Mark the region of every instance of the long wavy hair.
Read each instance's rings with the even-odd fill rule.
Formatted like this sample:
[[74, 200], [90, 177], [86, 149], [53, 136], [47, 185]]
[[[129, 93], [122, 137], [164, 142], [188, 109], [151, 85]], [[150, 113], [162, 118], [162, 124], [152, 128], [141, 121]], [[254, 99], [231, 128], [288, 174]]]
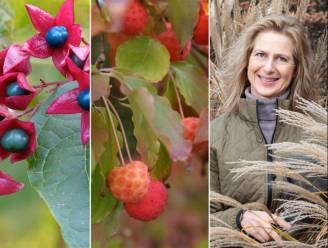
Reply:
[[247, 76], [247, 70], [249, 57], [254, 47], [254, 41], [257, 35], [262, 32], [272, 31], [285, 35], [291, 39], [294, 45], [293, 56], [296, 66], [295, 71], [295, 75], [292, 80], [291, 85], [291, 108], [296, 111], [295, 105], [296, 99], [299, 96], [308, 100], [315, 100], [316, 95], [317, 83], [313, 81], [313, 53], [304, 28], [296, 17], [288, 16], [266, 16], [244, 30], [241, 35], [233, 45], [225, 54], [222, 65], [220, 69], [220, 79], [223, 83], [224, 96], [225, 100], [219, 112], [239, 112], [239, 101], [246, 87], [250, 85]]

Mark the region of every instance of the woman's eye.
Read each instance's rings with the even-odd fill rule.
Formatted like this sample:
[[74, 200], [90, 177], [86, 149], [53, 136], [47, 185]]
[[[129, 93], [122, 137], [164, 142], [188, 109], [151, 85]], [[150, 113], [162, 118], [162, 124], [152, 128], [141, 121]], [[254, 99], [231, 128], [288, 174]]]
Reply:
[[285, 62], [288, 62], [288, 59], [284, 57], [278, 57], [279, 61], [287, 63]]
[[265, 54], [261, 52], [257, 52], [259, 53], [255, 53], [256, 58], [257, 57], [260, 57], [261, 58], [265, 56]]

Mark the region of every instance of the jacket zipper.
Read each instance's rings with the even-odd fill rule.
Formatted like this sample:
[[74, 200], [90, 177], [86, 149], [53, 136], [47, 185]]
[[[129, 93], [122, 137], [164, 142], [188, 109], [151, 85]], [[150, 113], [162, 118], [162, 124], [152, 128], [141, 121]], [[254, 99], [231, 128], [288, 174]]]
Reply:
[[[267, 176], [267, 198], [266, 205], [268, 209], [271, 209], [272, 203], [272, 188], [271, 181], [274, 181], [275, 179], [275, 175], [268, 173]], [[259, 129], [263, 139], [266, 145], [268, 144], [265, 137], [259, 124], [258, 117], [258, 102], [256, 99], [256, 114], [258, 127]], [[273, 153], [272, 150], [267, 147], [266, 146], [267, 154], [267, 160], [268, 162], [272, 162], [273, 161], [272, 156]], [[272, 140], [271, 145], [274, 141], [275, 133], [277, 128], [278, 122], [278, 117], [277, 115], [275, 126], [272, 137]], [[278, 107], [278, 99], [276, 102], [276, 106]]]

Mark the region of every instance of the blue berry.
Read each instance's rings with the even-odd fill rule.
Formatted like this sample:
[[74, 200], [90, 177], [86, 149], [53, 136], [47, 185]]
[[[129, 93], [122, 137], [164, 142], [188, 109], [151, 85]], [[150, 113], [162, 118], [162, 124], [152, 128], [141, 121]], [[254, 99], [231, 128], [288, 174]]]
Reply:
[[15, 128], [7, 131], [4, 134], [1, 138], [0, 142], [1, 146], [5, 151], [14, 153], [18, 152], [22, 152], [26, 150], [28, 148], [29, 140], [29, 136], [24, 129], [20, 128]]
[[11, 96], [15, 96], [28, 95], [29, 93], [30, 92], [20, 87], [16, 81], [14, 81], [12, 82], [8, 85], [7, 84], [6, 90], [6, 94], [9, 98]]
[[83, 69], [84, 63], [85, 62], [80, 59], [79, 58], [77, 55], [73, 54], [71, 56], [70, 54], [70, 59], [72, 60], [75, 65], [81, 69]]
[[63, 45], [67, 39], [68, 38], [68, 34], [67, 29], [63, 26], [54, 26], [48, 30], [45, 36], [45, 38], [50, 47], [57, 48]]
[[79, 106], [85, 110], [88, 110], [89, 112], [90, 104], [90, 91], [88, 90], [84, 90], [80, 92], [77, 98]]

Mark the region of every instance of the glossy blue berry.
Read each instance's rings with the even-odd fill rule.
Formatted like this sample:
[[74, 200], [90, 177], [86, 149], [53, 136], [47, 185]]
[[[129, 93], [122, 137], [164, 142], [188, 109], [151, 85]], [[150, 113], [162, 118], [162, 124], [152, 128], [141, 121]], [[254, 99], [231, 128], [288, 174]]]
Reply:
[[57, 48], [63, 45], [67, 39], [68, 37], [68, 33], [66, 27], [62, 26], [54, 26], [48, 30], [45, 36], [45, 38], [50, 47]]
[[85, 90], [80, 92], [77, 98], [79, 106], [85, 110], [89, 110], [90, 106], [90, 92], [89, 90]]
[[0, 142], [1, 146], [5, 151], [14, 153], [18, 152], [22, 152], [26, 150], [28, 148], [29, 140], [29, 136], [25, 130], [21, 128], [15, 128], [7, 131], [4, 134], [1, 138]]
[[11, 96], [15, 96], [28, 95], [29, 93], [30, 92], [20, 87], [16, 81], [14, 81], [12, 82], [8, 85], [7, 84], [6, 90], [6, 94], [9, 98]]
[[85, 62], [80, 59], [79, 58], [77, 55], [73, 54], [71, 56], [70, 54], [70, 59], [72, 60], [75, 65], [81, 69], [83, 69], [84, 63]]

